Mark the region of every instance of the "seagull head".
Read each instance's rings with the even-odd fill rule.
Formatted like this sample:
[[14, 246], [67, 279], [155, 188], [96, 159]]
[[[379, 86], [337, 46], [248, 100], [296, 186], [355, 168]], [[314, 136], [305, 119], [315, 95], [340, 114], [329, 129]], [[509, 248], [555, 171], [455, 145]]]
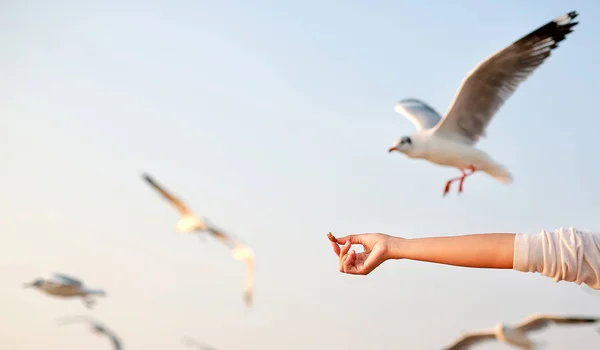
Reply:
[[25, 283], [23, 287], [25, 288], [34, 287], [40, 287], [43, 285], [44, 281], [41, 279], [37, 279], [29, 283]]
[[413, 141], [411, 137], [409, 136], [402, 136], [394, 142], [394, 144], [389, 148], [388, 152], [390, 152], [390, 153], [394, 151], [405, 153], [405, 154], [409, 152], [413, 149]]

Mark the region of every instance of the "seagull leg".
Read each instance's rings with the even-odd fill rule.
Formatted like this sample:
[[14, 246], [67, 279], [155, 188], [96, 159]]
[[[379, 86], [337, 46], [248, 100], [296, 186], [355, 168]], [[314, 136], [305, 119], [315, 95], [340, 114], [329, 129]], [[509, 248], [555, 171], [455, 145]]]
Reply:
[[462, 168], [461, 170], [462, 176], [450, 179], [446, 183], [443, 194], [444, 196], [449, 192], [451, 183], [455, 181], [459, 181], [459, 186], [458, 193], [462, 193], [463, 189], [463, 183], [465, 178], [470, 175], [474, 173], [476, 170], [473, 165], [470, 165], [467, 169], [472, 171], [470, 173], [466, 173]]
[[462, 193], [463, 189], [463, 183], [466, 177], [473, 174], [476, 170], [473, 165], [470, 165], [468, 169], [472, 171], [469, 173], [465, 173], [464, 170], [461, 170], [463, 174], [460, 178], [459, 181], [459, 186], [458, 193]]
[[455, 181], [463, 179], [464, 173], [463, 171], [463, 176], [459, 177], [453, 178], [447, 181], [444, 189], [443, 196], [444, 196], [449, 192], [451, 183]]

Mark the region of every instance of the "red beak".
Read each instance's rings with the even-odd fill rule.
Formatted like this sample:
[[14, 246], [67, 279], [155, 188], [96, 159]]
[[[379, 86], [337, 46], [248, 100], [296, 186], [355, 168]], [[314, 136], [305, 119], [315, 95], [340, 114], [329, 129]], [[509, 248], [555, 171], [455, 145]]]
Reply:
[[397, 148], [396, 147], [393, 147], [389, 148], [388, 152], [397, 151]]

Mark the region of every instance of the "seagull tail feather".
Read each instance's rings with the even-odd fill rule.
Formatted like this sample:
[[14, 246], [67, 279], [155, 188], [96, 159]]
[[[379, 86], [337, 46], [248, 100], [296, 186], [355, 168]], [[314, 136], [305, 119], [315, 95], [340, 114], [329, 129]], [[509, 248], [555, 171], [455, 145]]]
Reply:
[[501, 182], [501, 183], [508, 184], [512, 183], [513, 179], [512, 175], [511, 174], [504, 166], [498, 164], [494, 164], [483, 170], [497, 180]]
[[107, 295], [105, 291], [101, 289], [87, 289], [86, 292], [86, 294], [91, 295], [101, 296], [105, 296]]

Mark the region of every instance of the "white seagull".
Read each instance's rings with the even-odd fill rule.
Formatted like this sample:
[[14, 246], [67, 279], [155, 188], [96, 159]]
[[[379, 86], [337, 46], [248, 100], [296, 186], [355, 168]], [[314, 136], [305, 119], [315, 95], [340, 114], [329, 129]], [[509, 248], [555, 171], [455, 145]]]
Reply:
[[572, 22], [579, 14], [574, 11], [558, 17], [490, 56], [474, 68], [464, 79], [446, 113], [443, 117], [427, 104], [415, 98], [410, 98], [399, 101], [394, 108], [416, 126], [417, 132], [409, 136], [403, 136], [395, 141], [389, 152], [396, 151], [403, 153], [410, 158], [424, 159], [439, 165], [458, 168], [462, 172], [462, 176], [451, 179], [446, 183], [443, 194], [448, 194], [452, 182], [459, 180], [459, 193], [461, 193], [464, 179], [476, 171], [483, 171], [503, 183], [508, 184], [512, 182], [512, 176], [506, 168], [492, 160], [486, 153], [473, 147], [485, 133], [487, 127], [494, 115], [522, 82], [526, 80], [551, 54], [572, 30], [578, 22]]
[[96, 301], [93, 297], [96, 296], [106, 296], [106, 292], [101, 289], [92, 289], [85, 286], [82, 281], [75, 279], [64, 274], [54, 273], [52, 277], [48, 279], [39, 278], [29, 283], [24, 284], [24, 288], [33, 287], [51, 296], [64, 297], [82, 297], [84, 303], [87, 308], [91, 309]]
[[600, 320], [600, 318], [568, 317], [561, 316], [537, 314], [530, 317], [513, 327], [502, 324], [497, 325], [494, 329], [488, 331], [474, 332], [468, 333], [464, 335], [451, 345], [443, 350], [462, 350], [471, 349], [474, 344], [492, 340], [497, 340], [524, 350], [534, 350], [540, 344], [533, 342], [527, 338], [527, 333], [543, 329], [551, 325], [580, 324], [594, 323]]
[[111, 341], [115, 350], [122, 350], [121, 340], [117, 337], [115, 333], [109, 330], [103, 325], [96, 321], [84, 316], [79, 316], [77, 317], [71, 317], [58, 322], [58, 323], [62, 325], [75, 323], [79, 323], [83, 322], [88, 323], [91, 327], [91, 331], [99, 335], [103, 335], [108, 337]]
[[177, 233], [208, 232], [218, 239], [230, 248], [234, 258], [245, 263], [246, 269], [244, 287], [244, 300], [247, 307], [250, 307], [252, 303], [254, 283], [254, 254], [251, 248], [242, 242], [218, 229], [205, 218], [201, 218], [197, 216], [180, 200], [157, 183], [152, 177], [147, 174], [143, 174], [143, 178], [154, 188], [166, 198], [180, 213], [180, 218], [176, 224], [175, 229]]

